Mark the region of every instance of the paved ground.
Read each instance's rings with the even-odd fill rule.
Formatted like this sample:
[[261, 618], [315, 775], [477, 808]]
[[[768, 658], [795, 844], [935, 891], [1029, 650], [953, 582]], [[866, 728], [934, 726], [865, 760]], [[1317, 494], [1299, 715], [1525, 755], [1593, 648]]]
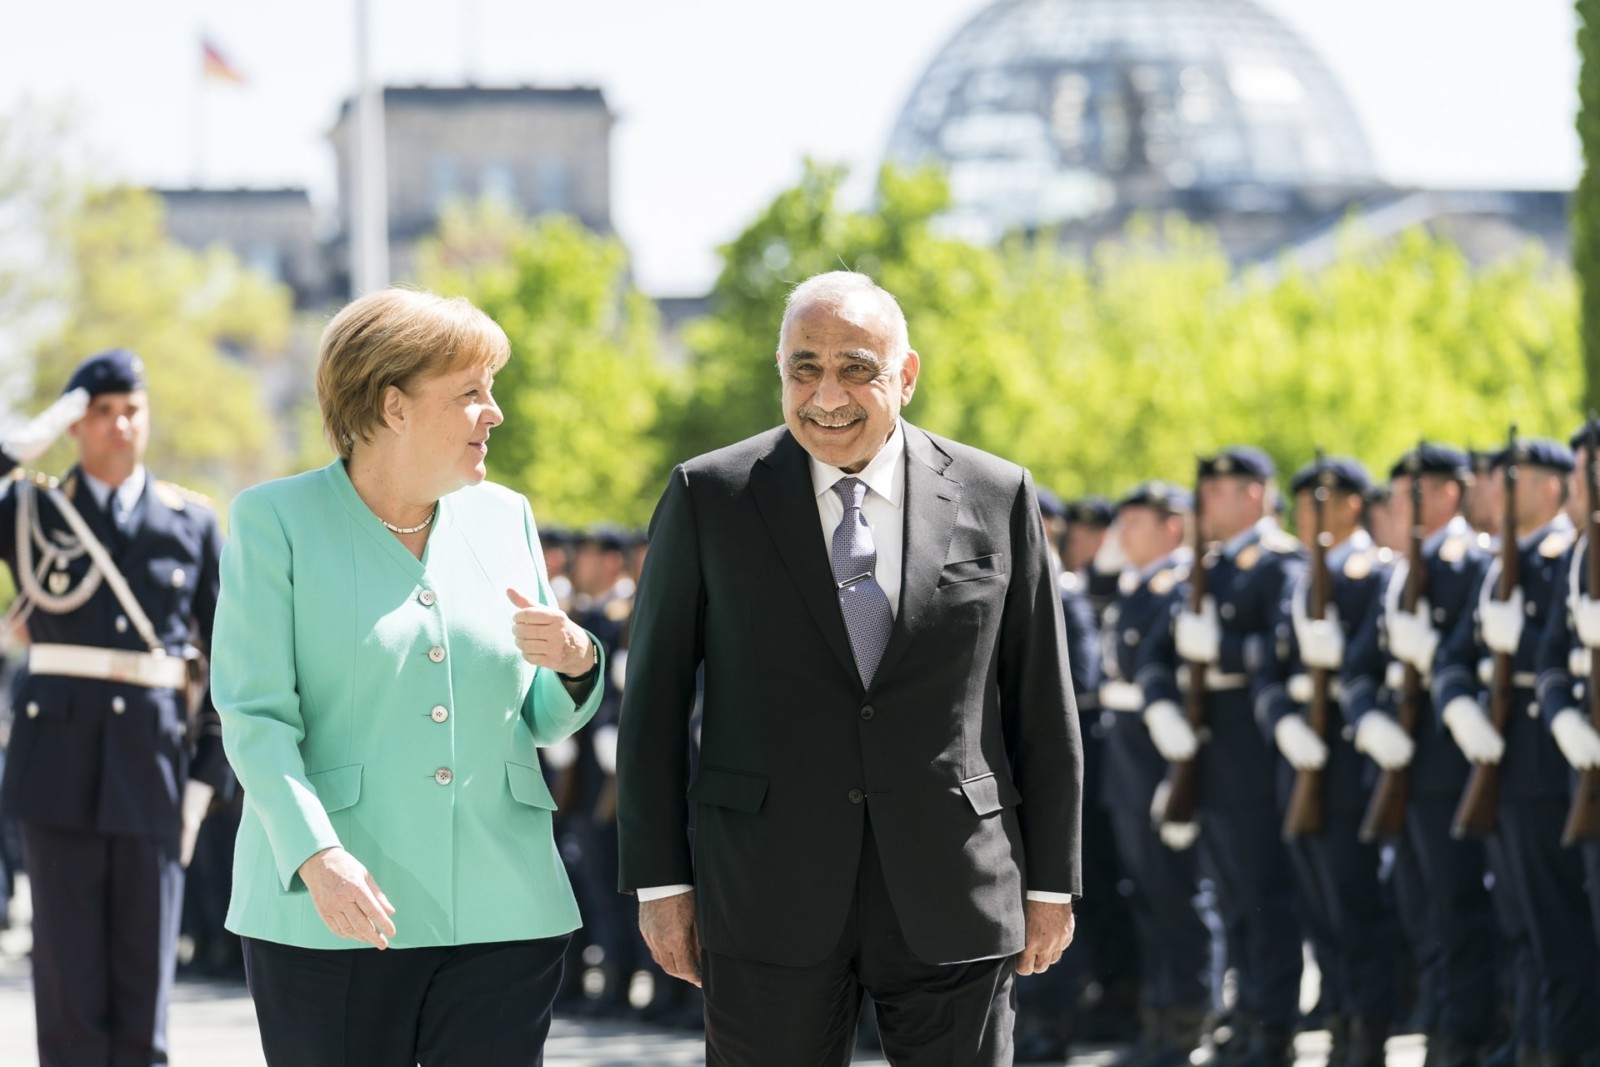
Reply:
[[[169, 1024], [173, 1063], [180, 1067], [264, 1067], [252, 1005], [242, 984], [182, 981], [177, 985]], [[548, 1067], [696, 1067], [705, 1063], [701, 1038], [637, 1025], [557, 1018], [545, 1053]], [[27, 903], [24, 895], [13, 904], [14, 928], [0, 935], [0, 1067], [35, 1067], [37, 1060], [33, 1050], [34, 1027], [28, 967]], [[1388, 1067], [1419, 1067], [1423, 1054], [1420, 1038], [1396, 1038], [1389, 1044]], [[1326, 1058], [1326, 1035], [1304, 1034], [1298, 1041], [1299, 1067], [1322, 1067]], [[1076, 1049], [1071, 1067], [1104, 1067], [1115, 1054], [1115, 1048]], [[859, 1064], [884, 1064], [881, 1058], [857, 1058]]]

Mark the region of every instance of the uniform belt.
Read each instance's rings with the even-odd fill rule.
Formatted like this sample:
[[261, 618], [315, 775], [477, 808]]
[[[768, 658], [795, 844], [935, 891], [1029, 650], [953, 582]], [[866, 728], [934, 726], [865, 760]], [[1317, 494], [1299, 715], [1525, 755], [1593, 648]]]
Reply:
[[29, 648], [28, 667], [31, 674], [73, 677], [110, 681], [155, 688], [183, 688], [187, 680], [187, 668], [185, 659], [166, 655], [77, 645], [35, 644]]
[[[1244, 689], [1248, 687], [1249, 679], [1245, 674], [1228, 674], [1208, 666], [1205, 673], [1205, 686], [1208, 692], [1217, 692]], [[1178, 666], [1177, 679], [1180, 686], [1187, 689], [1189, 682], [1189, 666], [1186, 664]]]
[[[1513, 672], [1511, 681], [1514, 688], [1533, 689], [1537, 687], [1537, 675], [1532, 672]], [[1487, 658], [1479, 661], [1479, 679], [1483, 685], [1488, 686], [1493, 684], [1494, 672], [1494, 662], [1492, 658]]]
[[1100, 704], [1104, 708], [1120, 712], [1141, 712], [1144, 706], [1144, 697], [1142, 688], [1137, 684], [1125, 681], [1108, 681], [1101, 684], [1099, 691]]

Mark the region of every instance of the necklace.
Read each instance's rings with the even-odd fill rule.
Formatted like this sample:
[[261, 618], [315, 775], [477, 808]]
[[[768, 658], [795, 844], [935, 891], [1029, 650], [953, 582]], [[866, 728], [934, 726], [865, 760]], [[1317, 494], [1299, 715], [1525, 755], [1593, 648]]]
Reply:
[[435, 508], [423, 522], [415, 526], [404, 528], [390, 523], [380, 518], [381, 524], [391, 532], [401, 535], [408, 535], [420, 532], [428, 527], [434, 520], [438, 511], [438, 506], [436, 502]]

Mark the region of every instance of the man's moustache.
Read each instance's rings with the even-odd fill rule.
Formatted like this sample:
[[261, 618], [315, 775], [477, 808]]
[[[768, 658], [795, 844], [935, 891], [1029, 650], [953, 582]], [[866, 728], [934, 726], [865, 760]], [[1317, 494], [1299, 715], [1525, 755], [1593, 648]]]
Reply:
[[800, 417], [825, 427], [836, 428], [865, 419], [866, 415], [865, 410], [859, 408], [842, 411], [823, 412], [819, 410], [801, 407], [798, 411]]

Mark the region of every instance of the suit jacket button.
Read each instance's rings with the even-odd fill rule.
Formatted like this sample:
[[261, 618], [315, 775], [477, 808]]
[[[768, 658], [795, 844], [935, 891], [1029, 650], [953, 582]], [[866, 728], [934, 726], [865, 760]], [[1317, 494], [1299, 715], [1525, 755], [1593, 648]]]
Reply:
[[35, 702], [30, 701], [26, 706], [26, 713], [29, 718], [36, 718], [39, 713], [39, 705]]
[[111, 708], [114, 713], [119, 715], [124, 713], [126, 709], [126, 704], [125, 699], [119, 695], [114, 697], [111, 703]]
[[436, 601], [436, 594], [431, 590], [425, 589], [420, 592], [418, 599], [420, 603], [425, 607], [432, 607]]
[[433, 775], [435, 781], [439, 784], [443, 786], [449, 785], [453, 779], [453, 775], [450, 769], [446, 768], [439, 768]]
[[444, 705], [438, 705], [431, 709], [430, 716], [435, 723], [444, 723], [449, 718], [449, 711]]
[[442, 646], [435, 646], [430, 648], [427, 654], [429, 659], [436, 664], [441, 662], [445, 659], [446, 653]]
[[862, 803], [865, 799], [865, 795], [861, 789], [851, 789], [848, 795], [850, 802], [856, 804]]
[[871, 720], [875, 715], [875, 708], [871, 705], [864, 705], [860, 711], [860, 715], [863, 720]]

